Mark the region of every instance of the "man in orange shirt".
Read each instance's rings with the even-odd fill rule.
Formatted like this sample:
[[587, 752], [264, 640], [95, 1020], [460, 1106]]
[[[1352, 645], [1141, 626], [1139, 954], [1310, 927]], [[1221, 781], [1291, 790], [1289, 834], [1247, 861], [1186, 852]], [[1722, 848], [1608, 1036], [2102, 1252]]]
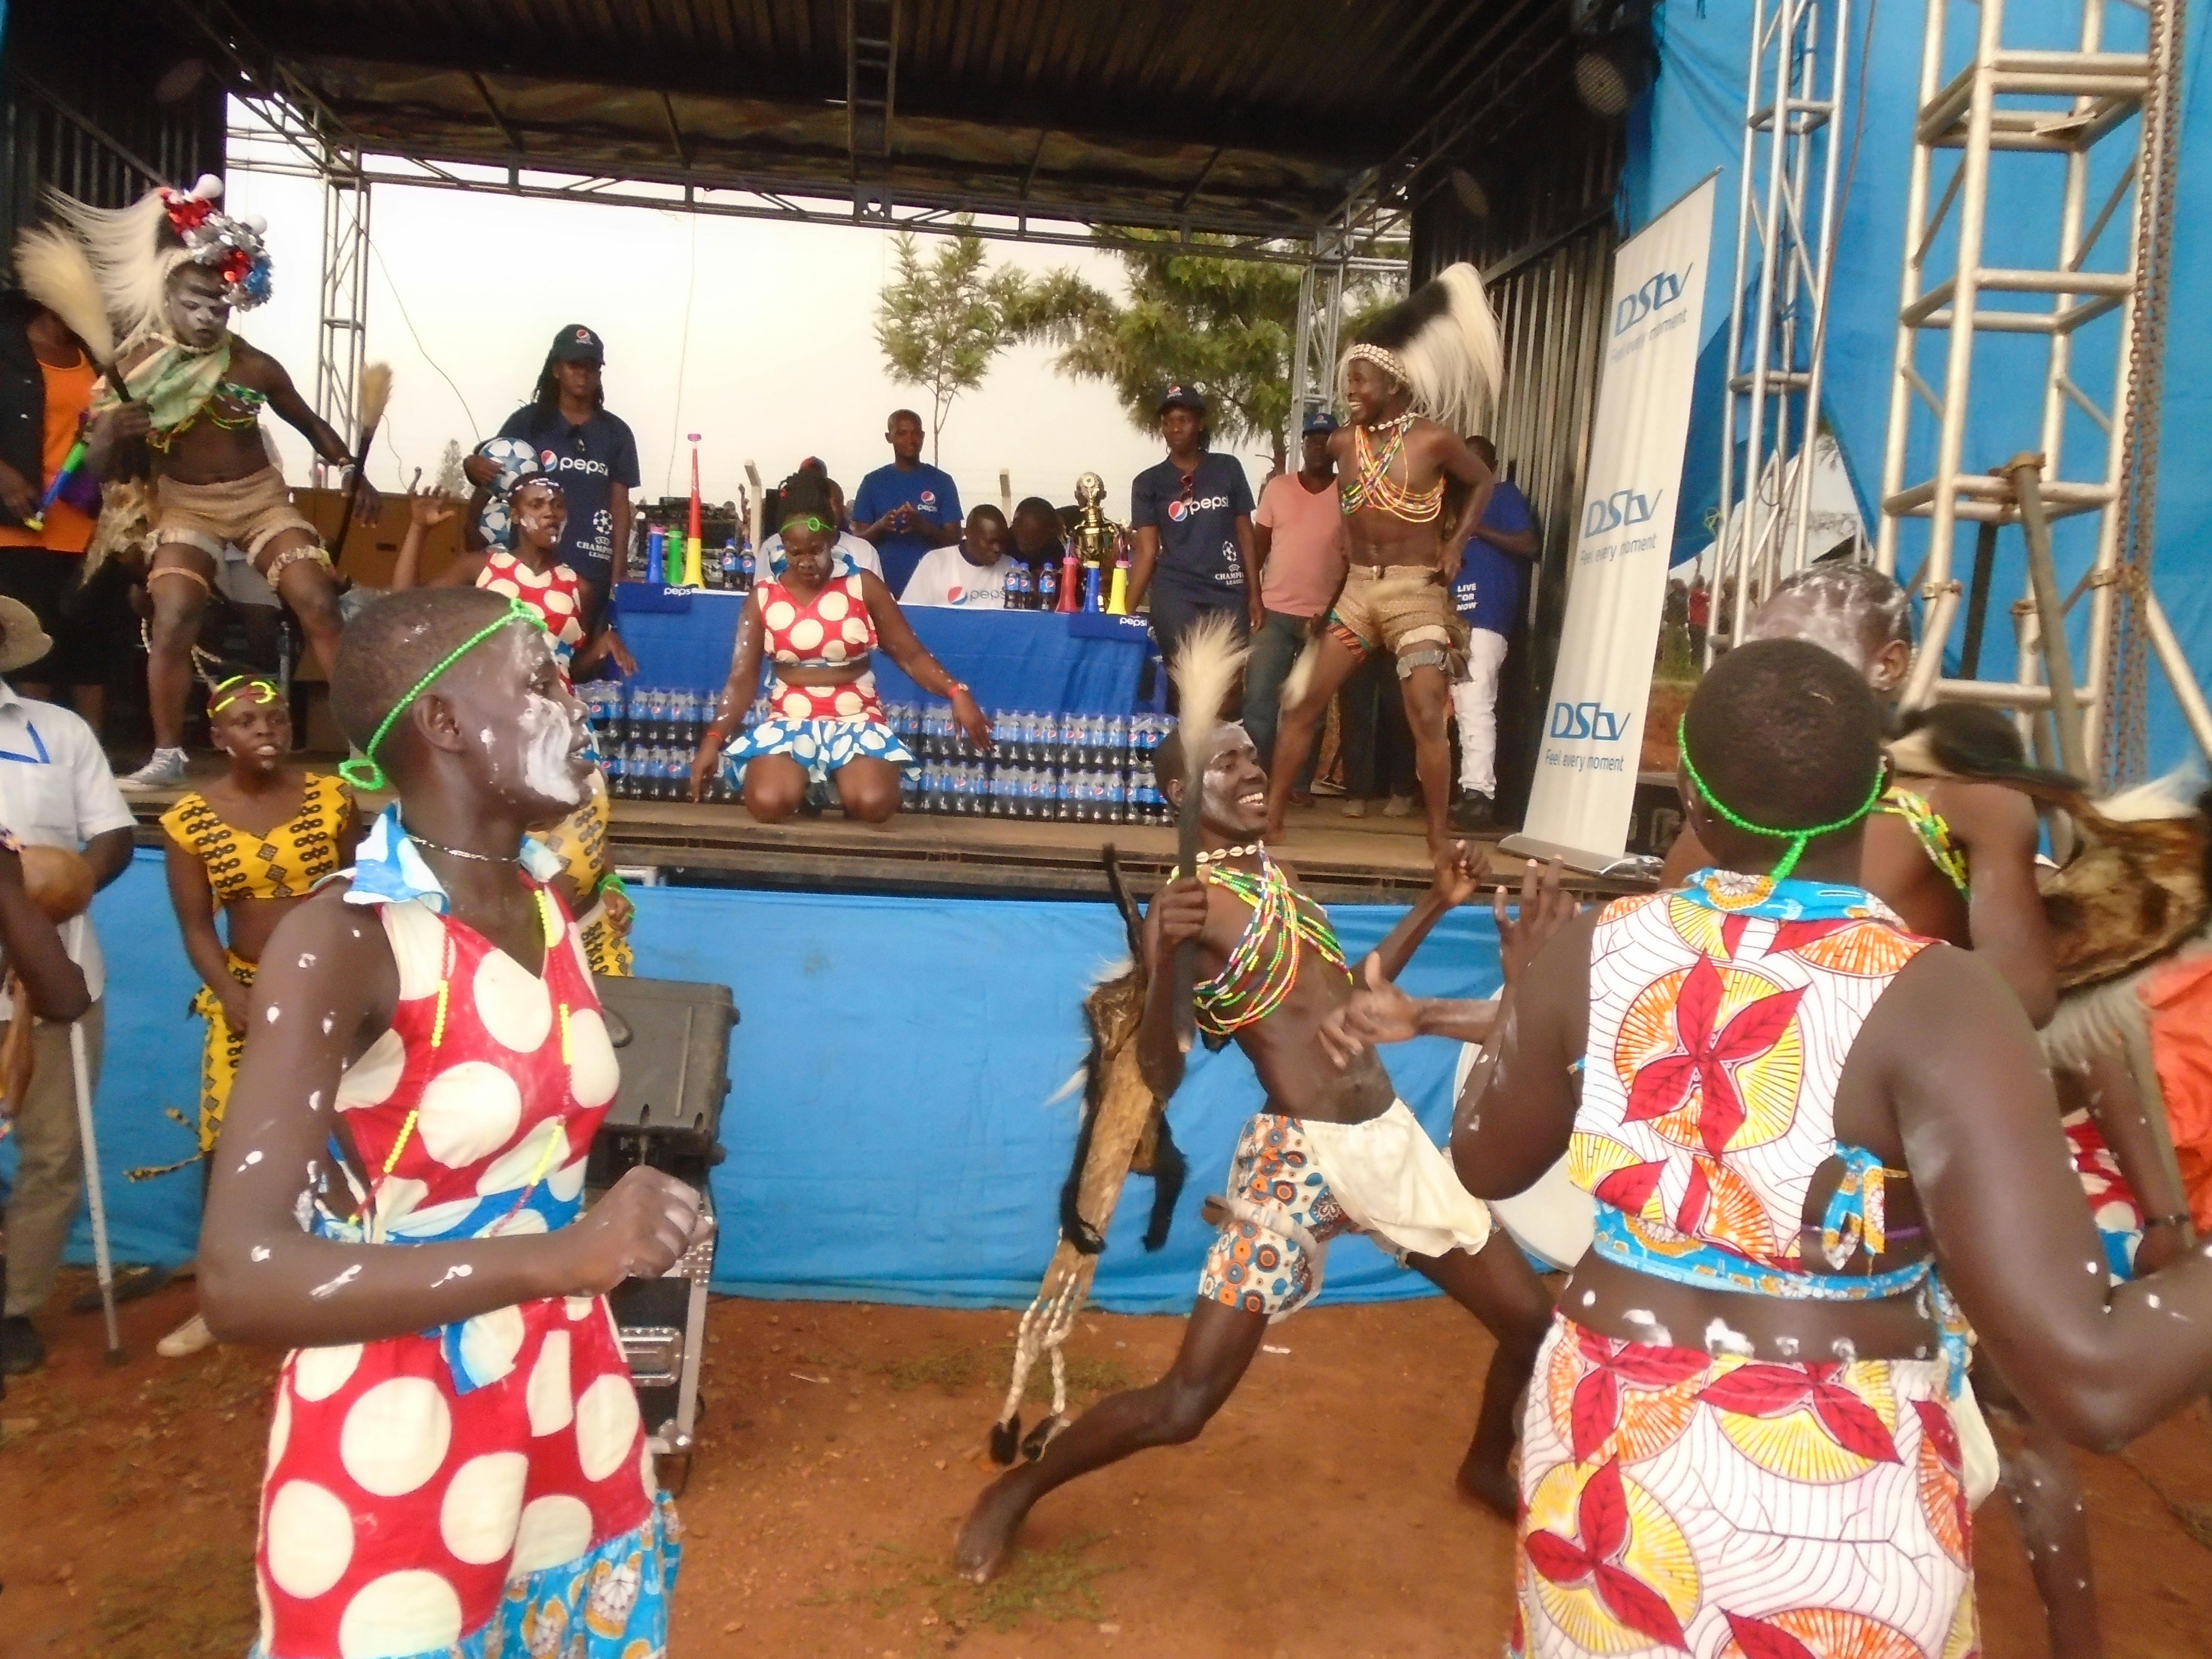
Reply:
[[97, 732], [105, 665], [98, 660], [96, 630], [76, 590], [100, 504], [96, 480], [112, 461], [118, 447], [143, 435], [149, 423], [143, 405], [123, 404], [94, 425], [79, 480], [47, 509], [41, 530], [27, 527], [82, 427], [98, 377], [91, 358], [60, 318], [18, 292], [0, 295], [0, 592], [25, 603], [55, 643], [46, 658], [20, 671], [15, 679], [24, 696], [48, 701], [57, 684], [75, 687], [81, 712]]

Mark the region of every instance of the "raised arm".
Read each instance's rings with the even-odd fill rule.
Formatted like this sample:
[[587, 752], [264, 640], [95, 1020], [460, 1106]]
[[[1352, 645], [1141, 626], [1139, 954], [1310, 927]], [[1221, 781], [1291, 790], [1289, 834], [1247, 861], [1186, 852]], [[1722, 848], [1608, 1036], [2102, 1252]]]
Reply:
[[406, 591], [419, 585], [437, 587], [471, 585], [487, 562], [487, 553], [465, 551], [426, 583], [419, 581], [420, 556], [429, 531], [453, 518], [458, 510], [453, 502], [434, 494], [424, 495], [410, 490], [407, 495], [410, 518], [395, 560], [389, 586], [392, 592]]
[[720, 753], [741, 726], [758, 689], [764, 645], [764, 623], [757, 588], [745, 599], [740, 616], [730, 674], [718, 702], [715, 715], [703, 732], [691, 768], [690, 798], [695, 802], [702, 799], [706, 781], [719, 763]]
[[1493, 472], [1463, 440], [1440, 425], [1427, 422], [1431, 441], [1431, 455], [1442, 471], [1455, 481], [1471, 486], [1466, 501], [1453, 529], [1443, 545], [1443, 570], [1448, 582], [1456, 578], [1467, 540], [1483, 519], [1497, 483]]
[[397, 969], [380, 922], [329, 889], [283, 919], [272, 939], [252, 995], [249, 1042], [215, 1154], [199, 1261], [201, 1310], [219, 1339], [287, 1347], [363, 1342], [442, 1326], [531, 1299], [603, 1292], [633, 1273], [658, 1275], [682, 1253], [696, 1223], [696, 1201], [672, 1178], [634, 1170], [577, 1224], [555, 1232], [422, 1245], [349, 1244], [308, 1233], [300, 1219], [313, 1194], [345, 1188], [328, 1177], [329, 1139], [344, 1127], [332, 1104], [345, 1064], [385, 1030], [398, 992]]
[[897, 602], [880, 577], [865, 571], [861, 574], [863, 597], [873, 620], [881, 648], [923, 690], [951, 701], [955, 719], [977, 748], [988, 753], [994, 747], [990, 726], [965, 684], [956, 680], [921, 643]]
[[1171, 881], [1157, 894], [1146, 912], [1143, 938], [1147, 971], [1147, 995], [1138, 1036], [1138, 1057], [1141, 1076], [1157, 1097], [1168, 1099], [1180, 1085], [1187, 1062], [1178, 1038], [1173, 957], [1178, 946], [1202, 933], [1209, 907], [1205, 882], [1193, 876]]
[[1876, 1006], [1859, 1040], [1874, 1050], [1944, 1279], [1978, 1336], [2033, 1416], [2079, 1445], [2113, 1450], [2204, 1391], [2212, 1376], [2212, 1260], [2195, 1250], [2170, 1267], [2116, 1290], [2109, 1285], [2106, 1262], [2066, 1148], [2050, 1079], [2016, 995], [1981, 955], [1939, 947], [1921, 951]]
[[1384, 978], [1395, 981], [1435, 925], [1452, 910], [1471, 901], [1486, 873], [1486, 859], [1463, 841], [1450, 842], [1436, 858], [1431, 886], [1369, 955]]
[[2035, 878], [2041, 827], [2031, 800], [2020, 792], [1996, 783], [1943, 783], [1936, 787], [1946, 820], [1966, 853], [1969, 872], [1969, 926], [1973, 951], [1997, 971], [2019, 999], [2033, 1025], [2039, 1028], [2050, 1021], [2057, 1006], [2055, 966], [2046, 915]]

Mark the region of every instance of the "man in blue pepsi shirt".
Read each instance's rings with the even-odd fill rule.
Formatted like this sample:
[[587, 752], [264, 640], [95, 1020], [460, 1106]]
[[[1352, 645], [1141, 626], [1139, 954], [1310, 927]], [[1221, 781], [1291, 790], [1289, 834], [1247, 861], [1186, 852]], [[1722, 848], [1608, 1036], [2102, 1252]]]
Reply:
[[[1496, 696], [1510, 634], [1520, 617], [1525, 596], [1525, 568], [1540, 551], [1540, 541], [1528, 501], [1517, 488], [1499, 476], [1487, 509], [1466, 545], [1454, 592], [1454, 605], [1470, 627], [1466, 675], [1451, 687], [1461, 747], [1460, 790], [1449, 818], [1453, 829], [1470, 831], [1489, 826], [1495, 805]], [[1469, 441], [1469, 447], [1495, 475], [1498, 459], [1491, 440], [1479, 436]]]
[[1210, 452], [1206, 403], [1194, 389], [1172, 385], [1158, 404], [1160, 431], [1170, 449], [1165, 460], [1138, 474], [1132, 483], [1130, 526], [1136, 538], [1127, 595], [1132, 610], [1149, 593], [1152, 630], [1164, 659], [1170, 660], [1181, 635], [1201, 616], [1218, 610], [1230, 615], [1240, 636], [1249, 634], [1256, 590], [1248, 587], [1246, 574], [1253, 563], [1253, 500], [1243, 467], [1234, 458]]
[[885, 436], [895, 454], [892, 463], [866, 474], [851, 503], [854, 532], [875, 545], [881, 559], [884, 581], [895, 596], [901, 594], [922, 558], [933, 549], [957, 544], [962, 540], [963, 520], [957, 489], [950, 475], [919, 459], [925, 431], [920, 416], [912, 410], [898, 410], [890, 415]]

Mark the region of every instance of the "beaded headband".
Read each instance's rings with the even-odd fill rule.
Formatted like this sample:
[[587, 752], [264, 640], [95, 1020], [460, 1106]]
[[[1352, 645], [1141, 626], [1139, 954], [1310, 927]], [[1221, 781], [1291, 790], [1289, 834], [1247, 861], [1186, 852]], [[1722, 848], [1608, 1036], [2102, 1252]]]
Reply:
[[1720, 801], [1696, 769], [1686, 741], [1686, 715], [1678, 724], [1678, 748], [1681, 766], [1701, 799], [1726, 822], [1741, 831], [1765, 838], [1790, 841], [1790, 848], [1771, 872], [1771, 880], [1785, 880], [1791, 875], [1811, 841], [1851, 827], [1865, 818], [1881, 800], [1887, 783], [1887, 763], [1878, 763], [1874, 782], [1865, 800], [1850, 814], [1829, 823], [1798, 829], [1778, 829], [1752, 823]]
[[360, 758], [342, 762], [337, 769], [343, 779], [357, 788], [371, 792], [384, 789], [387, 778], [375, 757], [377, 750], [394, 724], [435, 681], [474, 647], [516, 620], [524, 620], [543, 629], [546, 626], [544, 619], [535, 609], [520, 599], [510, 598], [505, 613], [465, 640], [423, 676], [392, 707], [376, 728]]
[[1391, 351], [1380, 346], [1363, 343], [1352, 345], [1344, 353], [1344, 362], [1364, 361], [1373, 364], [1403, 385], [1411, 386], [1411, 377], [1402, 360]]
[[833, 526], [817, 515], [805, 514], [791, 517], [784, 520], [779, 527], [779, 534], [796, 526], [803, 526], [817, 533], [830, 534], [835, 530]]

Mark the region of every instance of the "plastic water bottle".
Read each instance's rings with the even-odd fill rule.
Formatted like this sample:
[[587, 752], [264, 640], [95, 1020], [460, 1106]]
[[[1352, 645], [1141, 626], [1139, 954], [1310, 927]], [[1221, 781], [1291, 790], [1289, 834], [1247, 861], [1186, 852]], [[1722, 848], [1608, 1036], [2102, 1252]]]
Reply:
[[1002, 591], [1002, 607], [1006, 610], [1021, 611], [1027, 609], [1029, 579], [1026, 567], [1017, 561], [1006, 574]]

